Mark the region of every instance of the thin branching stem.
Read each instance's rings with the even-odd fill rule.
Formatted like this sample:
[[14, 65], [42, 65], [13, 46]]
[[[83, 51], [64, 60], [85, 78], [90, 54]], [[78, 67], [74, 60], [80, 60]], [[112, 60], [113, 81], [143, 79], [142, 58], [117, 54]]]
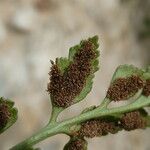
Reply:
[[[57, 134], [64, 133], [65, 135], [66, 129], [67, 127], [72, 125], [80, 123], [93, 118], [97, 118], [107, 116], [114, 114], [119, 114], [131, 111], [136, 110], [140, 108], [146, 107], [146, 106], [150, 105], [150, 98], [148, 98], [144, 96], [140, 96], [136, 101], [124, 106], [122, 106], [115, 108], [110, 108], [110, 109], [103, 107], [104, 105], [101, 105], [102, 107], [98, 107], [95, 109], [84, 113], [70, 119], [60, 122], [51, 122], [39, 132], [38, 133], [34, 135], [17, 145], [10, 149], [13, 150], [21, 150], [25, 147], [29, 147], [34, 145], [47, 138], [53, 136]], [[107, 101], [104, 103], [104, 100], [102, 104], [108, 103]], [[142, 104], [141, 102], [142, 100]]]

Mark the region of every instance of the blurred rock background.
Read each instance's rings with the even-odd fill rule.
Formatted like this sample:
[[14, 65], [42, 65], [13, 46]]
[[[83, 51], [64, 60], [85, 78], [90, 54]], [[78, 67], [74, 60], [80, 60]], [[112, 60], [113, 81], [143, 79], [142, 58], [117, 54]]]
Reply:
[[[0, 0], [0, 95], [14, 100], [19, 111], [19, 118], [16, 124], [6, 132], [0, 136], [0, 150], [7, 150], [12, 146], [34, 133], [44, 126], [48, 121], [51, 110], [50, 103], [46, 89], [49, 77], [48, 74], [50, 66], [50, 59], [54, 60], [56, 57], [67, 56], [69, 47], [70, 47], [78, 43], [82, 39], [88, 38], [89, 36], [98, 35], [100, 40], [101, 60], [101, 70], [96, 74], [95, 83], [92, 91], [87, 97], [85, 101], [70, 108], [60, 115], [60, 119], [70, 117], [78, 114], [86, 107], [96, 104], [98, 105], [103, 97], [104, 97], [113, 73], [118, 65], [123, 64], [132, 64], [140, 67], [144, 67], [150, 64], [150, 0], [104, 0], [46, 0]], [[150, 150], [150, 145], [149, 141], [150, 137], [150, 129], [144, 130], [146, 131], [139, 130], [128, 133], [129, 132], [121, 132], [116, 135], [110, 135], [105, 137], [89, 140], [89, 150]], [[69, 138], [64, 135], [58, 135], [42, 142], [37, 145], [44, 150], [61, 150]]]

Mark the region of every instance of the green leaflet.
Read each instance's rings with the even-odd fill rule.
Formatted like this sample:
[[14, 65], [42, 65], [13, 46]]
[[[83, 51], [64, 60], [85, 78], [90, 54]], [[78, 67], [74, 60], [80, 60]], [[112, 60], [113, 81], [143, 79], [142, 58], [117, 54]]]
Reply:
[[[122, 99], [126, 100], [131, 98], [133, 99], [137, 99], [140, 94], [141, 94], [142, 90], [142, 85], [138, 90], [136, 89], [133, 90], [132, 88], [134, 88], [132, 85], [131, 88], [132, 86], [131, 90], [130, 89], [129, 90], [130, 86], [125, 84], [125, 82], [123, 86], [123, 82], [117, 83], [117, 85], [114, 85], [115, 88], [113, 89], [111, 86], [111, 85], [113, 86], [113, 83], [118, 80], [116, 79], [124, 78], [128, 78], [133, 76], [137, 76], [144, 80], [144, 70], [138, 68], [132, 65], [120, 65], [116, 70], [112, 78], [110, 85], [110, 88], [108, 90], [107, 95], [106, 97], [111, 100], [124, 100]], [[124, 87], [125, 88], [121, 87], [121, 83], [123, 87], [124, 85]], [[135, 92], [132, 93], [131, 91], [135, 91]], [[131, 79], [130, 83], [132, 81]], [[109, 100], [108, 103], [109, 105]]]
[[[97, 50], [99, 46], [98, 41], [98, 36], [94, 36], [94, 37], [88, 39], [88, 41], [92, 42], [93, 45], [94, 43], [94, 49], [92, 49], [96, 52], [96, 56], [95, 58], [92, 62], [92, 69], [91, 74], [87, 77], [86, 81], [86, 85], [85, 86], [77, 97], [75, 98], [74, 103], [74, 104], [84, 99], [91, 90], [92, 89], [94, 74], [97, 70], [98, 72], [99, 66], [98, 68], [99, 63], [98, 59], [97, 59], [99, 55], [99, 51]], [[73, 59], [75, 55], [78, 51], [81, 47], [82, 49], [82, 45], [84, 41], [81, 41], [80, 44], [70, 48], [69, 51], [69, 53], [68, 58], [57, 58], [57, 64], [62, 73], [65, 72], [70, 63], [73, 62]]]
[[150, 65], [145, 71], [143, 75], [143, 76], [145, 80], [150, 79]]
[[132, 75], [138, 75], [138, 76], [142, 77], [144, 73], [144, 70], [138, 68], [132, 65], [120, 65], [116, 70], [112, 78], [112, 79], [111, 83], [118, 78], [123, 78], [130, 77]]
[[[7, 121], [6, 125], [5, 126], [0, 128], [0, 134], [6, 130], [13, 125], [16, 121], [18, 117], [17, 113], [18, 115], [18, 110], [14, 107], [12, 106], [14, 106], [14, 102], [12, 102], [12, 101], [7, 99], [6, 101], [5, 99], [1, 97], [0, 100], [0, 104], [4, 103], [8, 106], [8, 110], [10, 114], [10, 117]], [[0, 117], [3, 117], [1, 116], [0, 116]], [[0, 114], [1, 115], [3, 114]]]
[[63, 150], [69, 150], [78, 149], [83, 150], [87, 150], [87, 146], [88, 144], [86, 140], [78, 137], [72, 137], [68, 143], [64, 146]]
[[65, 72], [70, 63], [70, 61], [66, 58], [60, 57], [62, 58], [58, 58], [56, 59], [57, 65], [58, 65], [60, 70], [61, 70], [62, 73], [64, 73], [64, 70]]

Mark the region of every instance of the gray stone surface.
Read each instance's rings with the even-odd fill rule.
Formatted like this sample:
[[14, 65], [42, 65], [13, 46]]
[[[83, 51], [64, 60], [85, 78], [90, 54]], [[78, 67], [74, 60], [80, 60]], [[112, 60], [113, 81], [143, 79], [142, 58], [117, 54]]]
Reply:
[[[78, 104], [68, 109], [61, 115], [59, 119], [72, 117], [80, 112], [84, 108], [91, 105], [99, 104], [101, 99], [104, 97], [112, 75], [116, 67], [121, 64], [133, 64], [139, 67], [142, 67], [149, 63], [150, 58], [149, 45], [148, 39], [139, 41], [136, 34], [139, 30], [138, 22], [141, 22], [143, 16], [137, 15], [137, 10], [143, 12], [147, 10], [148, 1], [144, 0], [145, 5], [143, 7], [139, 2], [140, 0], [124, 3], [123, 0], [92, 0], [90, 1], [84, 0], [16, 0], [1, 0], [0, 3], [0, 95], [13, 99], [16, 103], [19, 110], [19, 118], [16, 124], [6, 132], [0, 136], [0, 150], [7, 150], [13, 145], [31, 135], [44, 126], [48, 121], [51, 108], [49, 105], [49, 100], [46, 88], [49, 76], [48, 75], [50, 64], [49, 59], [53, 60], [57, 57], [63, 56], [67, 56], [69, 47], [77, 44], [80, 40], [96, 34], [99, 36], [100, 42], [101, 60], [100, 58], [101, 66], [100, 71], [96, 74], [95, 83], [92, 92], [87, 96], [86, 100], [79, 105]], [[150, 130], [148, 129], [144, 131], [122, 132], [116, 135], [110, 135], [105, 137], [89, 140], [89, 150], [150, 150], [150, 145], [149, 141], [150, 135]], [[61, 150], [64, 144], [67, 142], [68, 138], [63, 135], [58, 135], [42, 142], [37, 145], [45, 150]]]

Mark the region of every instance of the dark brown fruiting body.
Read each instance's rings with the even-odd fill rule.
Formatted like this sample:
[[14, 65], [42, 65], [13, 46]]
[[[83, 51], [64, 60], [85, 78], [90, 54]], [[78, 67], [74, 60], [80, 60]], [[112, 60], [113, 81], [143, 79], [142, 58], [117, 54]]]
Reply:
[[5, 126], [7, 123], [11, 115], [11, 113], [9, 111], [8, 105], [5, 103], [7, 102], [1, 101], [0, 106], [0, 128], [6, 127]]
[[135, 112], [131, 112], [124, 114], [124, 115], [121, 119], [121, 125], [124, 129], [128, 131], [136, 129], [144, 129], [146, 126], [146, 121], [142, 116], [139, 111], [133, 111]]
[[96, 53], [94, 49], [94, 45], [89, 41], [84, 41], [81, 47], [75, 55], [72, 62], [70, 64], [66, 71], [62, 74], [58, 67], [57, 62], [57, 60], [55, 65], [53, 62], [50, 73], [50, 82], [48, 85], [48, 90], [47, 90], [51, 95], [52, 101], [54, 105], [61, 107], [67, 107], [74, 103], [73, 102], [73, 101], [76, 96], [79, 95], [86, 83], [86, 80], [87, 78], [90, 74], [92, 70], [92, 60], [96, 57]]
[[150, 96], [150, 79], [148, 79], [147, 78], [146, 83], [143, 89], [143, 95], [148, 96], [146, 97]]
[[79, 139], [74, 139], [69, 142], [65, 147], [64, 150], [86, 150], [87, 144], [87, 142], [83, 139], [77, 138]]
[[144, 86], [144, 82], [140, 77], [133, 75], [133, 76], [125, 78], [119, 78], [115, 80], [109, 88], [107, 92], [107, 98], [108, 98], [113, 101], [118, 101], [125, 100], [132, 96], [140, 89]]
[[86, 137], [90, 138], [97, 137], [108, 134], [108, 133], [112, 133], [113, 134], [117, 132], [119, 128], [118, 127], [116, 123], [114, 122], [109, 122], [104, 120], [100, 120], [99, 119], [95, 120], [90, 120], [82, 124], [81, 128], [78, 132], [77, 135], [81, 137]]

